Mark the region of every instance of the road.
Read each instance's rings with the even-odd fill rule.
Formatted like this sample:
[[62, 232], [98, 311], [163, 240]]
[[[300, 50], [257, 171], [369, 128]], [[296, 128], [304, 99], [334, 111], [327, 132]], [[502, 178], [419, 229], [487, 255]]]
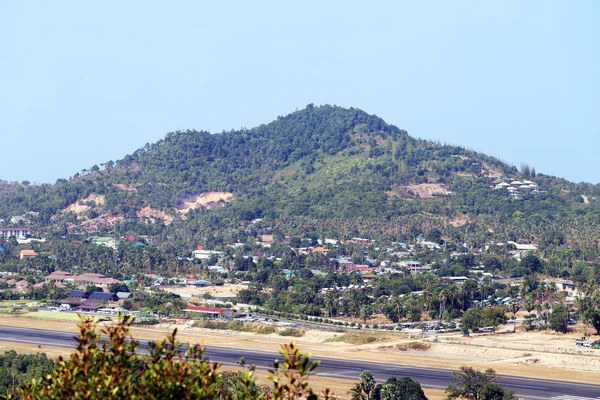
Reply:
[[[449, 383], [449, 379], [452, 371], [441, 369], [416, 367], [407, 365], [360, 361], [321, 357], [317, 357], [321, 362], [317, 375], [342, 379], [357, 380], [360, 373], [364, 370], [370, 370], [379, 382], [393, 376], [400, 377], [407, 376], [417, 381], [424, 387], [429, 388], [444, 389]], [[498, 383], [505, 388], [512, 390], [519, 398], [537, 400], [545, 399], [566, 400], [595, 400], [600, 399], [600, 385], [596, 385], [506, 376], [498, 376]], [[72, 333], [49, 330], [0, 326], [0, 340], [41, 345], [72, 348], [76, 346]], [[276, 358], [282, 359], [277, 353], [243, 350], [220, 347], [206, 347], [206, 356], [211, 360], [227, 365], [236, 365], [236, 361], [243, 355], [247, 365], [254, 364], [260, 369], [269, 367]], [[144, 352], [148, 347], [147, 342], [141, 341], [140, 349]]]

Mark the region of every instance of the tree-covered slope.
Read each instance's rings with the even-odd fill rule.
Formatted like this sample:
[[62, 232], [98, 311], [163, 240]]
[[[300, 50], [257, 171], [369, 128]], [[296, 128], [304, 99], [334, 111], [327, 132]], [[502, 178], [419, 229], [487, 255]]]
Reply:
[[[144, 206], [180, 218], [177, 208], [185, 200], [206, 192], [225, 192], [233, 194], [233, 202], [215, 213], [227, 220], [248, 220], [261, 217], [273, 218], [292, 217], [338, 221], [362, 219], [384, 221], [400, 216], [423, 214], [451, 219], [460, 216], [541, 224], [549, 224], [558, 218], [597, 217], [600, 204], [595, 198], [600, 195], [600, 185], [573, 184], [561, 179], [539, 175], [533, 177], [529, 168], [523, 173], [495, 158], [459, 147], [412, 138], [404, 131], [358, 109], [309, 105], [304, 109], [255, 128], [211, 134], [207, 132], [189, 131], [168, 133], [163, 140], [147, 145], [123, 159], [90, 168], [68, 180], [59, 180], [55, 185], [15, 186], [0, 196], [0, 218], [32, 211], [40, 212], [40, 221], [45, 222], [64, 220], [69, 215], [63, 212], [68, 206], [88, 199], [90, 195], [102, 196], [103, 204], [89, 204], [93, 210], [85, 218], [95, 218], [100, 215], [136, 215]], [[490, 189], [490, 182], [501, 177], [534, 179], [544, 193], [514, 199], [505, 191]]]

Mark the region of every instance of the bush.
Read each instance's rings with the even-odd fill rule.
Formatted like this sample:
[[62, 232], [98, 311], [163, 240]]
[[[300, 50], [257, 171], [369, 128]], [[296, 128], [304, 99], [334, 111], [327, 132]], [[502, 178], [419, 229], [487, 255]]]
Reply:
[[279, 332], [280, 337], [281, 336], [292, 337], [301, 337], [305, 335], [305, 331], [301, 329], [295, 328], [286, 328]]
[[[233, 380], [219, 371], [220, 366], [206, 359], [202, 346], [188, 344], [186, 355], [180, 355], [180, 343], [176, 341], [176, 330], [165, 339], [152, 344], [149, 348], [149, 355], [137, 354], [138, 342], [130, 340], [129, 328], [133, 319], [126, 317], [116, 325], [106, 327], [98, 333], [94, 322], [81, 321], [78, 350], [66, 359], [59, 357], [58, 367], [41, 379], [33, 380], [17, 390], [16, 397], [31, 400], [54, 399], [122, 400], [163, 399], [182, 399], [186, 398], [235, 400], [266, 399], [268, 394], [254, 382], [253, 371]], [[310, 387], [308, 382], [310, 375], [318, 366], [318, 362], [311, 361], [310, 356], [303, 354], [292, 344], [283, 346], [281, 353], [283, 362], [275, 361], [271, 373], [272, 387], [268, 389], [269, 399], [280, 400], [291, 398], [321, 398]], [[101, 343], [102, 335], [110, 337], [105, 343]], [[328, 389], [324, 394], [323, 399], [330, 399]]]

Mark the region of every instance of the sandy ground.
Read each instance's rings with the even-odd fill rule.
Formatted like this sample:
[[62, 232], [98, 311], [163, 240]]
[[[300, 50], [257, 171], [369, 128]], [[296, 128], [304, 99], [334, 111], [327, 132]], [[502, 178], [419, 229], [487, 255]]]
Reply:
[[[282, 344], [295, 341], [303, 351], [312, 353], [316, 358], [320, 356], [450, 369], [454, 370], [465, 364], [480, 369], [494, 368], [498, 374], [579, 382], [600, 382], [600, 350], [584, 349], [575, 346], [574, 342], [581, 332], [564, 335], [545, 332], [519, 332], [515, 334], [490, 334], [464, 338], [459, 335], [430, 336], [424, 338], [420, 335], [390, 334], [387, 341], [355, 346], [344, 342], [325, 342], [339, 333], [319, 331], [308, 331], [305, 336], [298, 338], [283, 337], [276, 334], [260, 335], [254, 333], [211, 330], [191, 327], [187, 324], [164, 324], [152, 327], [134, 327], [131, 334], [142, 341], [161, 338], [174, 329], [178, 327], [178, 339], [183, 342], [201, 343], [206, 345], [277, 352]], [[72, 322], [41, 320], [1, 315], [0, 321], [2, 325], [61, 330], [76, 332], [76, 324]]]
[[224, 206], [233, 200], [233, 193], [225, 192], [207, 192], [183, 200], [181, 205], [177, 209], [178, 212], [182, 214], [187, 214], [189, 211], [194, 210], [200, 207], [204, 207], [208, 209], [216, 208]]
[[211, 295], [216, 298], [223, 297], [235, 297], [238, 292], [243, 289], [247, 289], [247, 286], [243, 285], [238, 285], [226, 284], [222, 286], [216, 286], [200, 287], [196, 288], [192, 287], [164, 287], [163, 289], [172, 293], [176, 293], [184, 298], [188, 298], [196, 297], [201, 298], [205, 293], [209, 293]]
[[78, 215], [81, 215], [92, 209], [87, 205], [78, 204], [81, 202], [85, 202], [94, 201], [98, 207], [102, 207], [105, 202], [105, 196], [103, 195], [90, 194], [89, 196], [80, 200], [66, 207], [62, 212], [73, 212]]

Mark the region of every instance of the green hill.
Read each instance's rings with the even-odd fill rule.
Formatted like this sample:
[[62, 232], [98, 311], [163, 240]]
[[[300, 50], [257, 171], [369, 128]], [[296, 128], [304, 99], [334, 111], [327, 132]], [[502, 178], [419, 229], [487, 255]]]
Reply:
[[[370, 232], [409, 233], [419, 234], [435, 226], [451, 229], [472, 229], [478, 232], [503, 232], [504, 236], [540, 238], [543, 232], [563, 230], [566, 223], [583, 225], [582, 232], [595, 232], [600, 208], [600, 185], [574, 184], [562, 179], [536, 174], [527, 166], [521, 172], [495, 158], [463, 148], [412, 138], [404, 131], [358, 109], [310, 105], [303, 109], [256, 128], [218, 133], [191, 131], [168, 133], [163, 140], [147, 145], [118, 161], [92, 167], [68, 180], [60, 180], [52, 185], [11, 185], [10, 190], [0, 191], [0, 219], [33, 211], [39, 212], [41, 225], [75, 229], [93, 226], [98, 229], [129, 221], [163, 221], [174, 226], [227, 226], [259, 218], [292, 222], [296, 225], [318, 226], [322, 229], [337, 229], [339, 234], [366, 234]], [[528, 179], [540, 186], [540, 193], [514, 198], [505, 190], [492, 190], [493, 183], [503, 179], [508, 182], [514, 179]]]

